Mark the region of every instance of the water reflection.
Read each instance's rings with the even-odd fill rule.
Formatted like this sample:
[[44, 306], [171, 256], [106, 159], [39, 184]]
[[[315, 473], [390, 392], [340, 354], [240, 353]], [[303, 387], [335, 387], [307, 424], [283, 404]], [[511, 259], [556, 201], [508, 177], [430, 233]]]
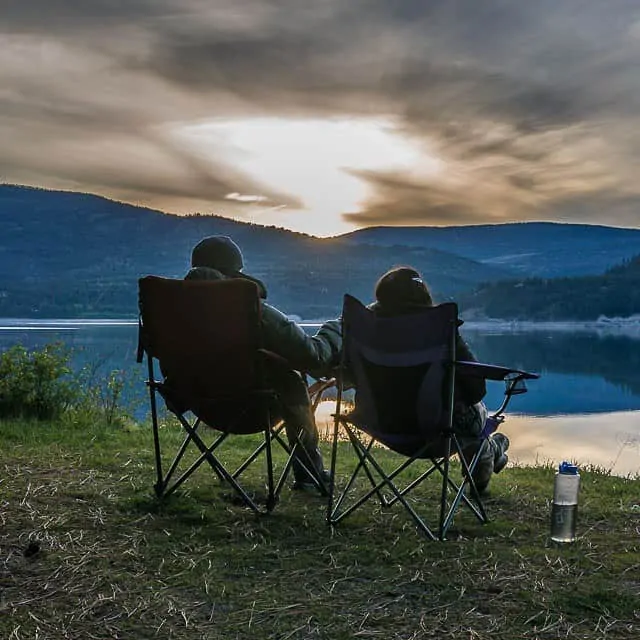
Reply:
[[509, 455], [512, 461], [523, 464], [530, 464], [550, 462], [555, 465], [564, 459], [577, 461], [583, 465], [587, 463], [607, 469], [617, 475], [640, 475], [640, 411], [582, 415], [533, 417], [529, 416], [510, 416], [501, 429], [511, 440]]
[[[595, 332], [561, 331], [490, 332], [465, 325], [463, 333], [480, 360], [522, 368], [540, 373], [542, 377], [529, 384], [530, 393], [514, 398], [511, 408], [512, 412], [535, 415], [587, 413], [640, 410], [640, 339], [632, 334], [601, 335]], [[74, 366], [78, 368], [88, 364], [103, 370], [122, 369], [134, 376], [144, 377], [143, 368], [135, 365], [137, 326], [131, 322], [115, 321], [48, 321], [0, 321], [0, 350], [18, 342], [30, 348], [38, 347], [55, 340], [61, 340], [73, 349]], [[489, 383], [487, 403], [490, 407], [499, 406], [504, 387], [499, 383]], [[308, 326], [307, 331], [315, 331], [315, 326]]]
[[[523, 465], [550, 464], [555, 467], [563, 460], [577, 461], [580, 466], [591, 465], [610, 471], [614, 475], [634, 477], [640, 475], [640, 411], [579, 415], [543, 416], [532, 416], [509, 414], [500, 430], [510, 438], [509, 456], [511, 463]], [[331, 437], [333, 426], [332, 414], [335, 410], [335, 402], [325, 401], [319, 405], [316, 417], [321, 437], [326, 440]]]
[[[543, 377], [529, 383], [529, 393], [513, 398], [504, 431], [511, 437], [511, 458], [524, 464], [549, 461], [555, 463], [566, 457], [612, 469], [617, 474], [636, 474], [640, 469], [640, 337], [632, 332], [604, 333], [581, 331], [511, 331], [463, 326], [463, 333], [480, 360], [536, 371]], [[117, 369], [124, 370], [132, 381], [133, 400], [146, 407], [145, 368], [136, 364], [137, 326], [132, 322], [112, 321], [77, 322], [0, 321], [0, 351], [18, 342], [30, 348], [39, 347], [55, 340], [61, 340], [74, 349], [74, 364], [77, 369], [88, 364], [99, 373]], [[504, 387], [499, 383], [490, 383], [487, 398], [489, 407], [498, 407]], [[326, 428], [327, 417], [333, 408], [331, 403], [324, 403], [318, 415], [320, 426]], [[306, 330], [313, 332], [316, 326], [309, 326]]]
[[512, 333], [486, 333], [472, 329], [465, 331], [465, 335], [479, 359], [535, 371], [542, 374], [541, 379], [530, 385], [532, 393], [524, 397], [518, 407], [524, 412], [530, 412], [535, 401], [536, 407], [535, 413], [583, 413], [622, 410], [640, 409], [640, 341], [636, 335], [557, 331], [532, 331]]

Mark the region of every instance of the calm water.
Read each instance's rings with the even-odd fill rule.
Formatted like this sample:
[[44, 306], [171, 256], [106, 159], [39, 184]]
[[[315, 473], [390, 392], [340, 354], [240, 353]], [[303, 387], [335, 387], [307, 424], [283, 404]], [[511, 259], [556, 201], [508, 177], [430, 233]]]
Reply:
[[[510, 458], [521, 463], [554, 461], [568, 458], [609, 468], [621, 475], [640, 473], [640, 336], [631, 331], [543, 330], [516, 331], [507, 327], [489, 329], [464, 325], [464, 336], [479, 360], [540, 372], [541, 378], [529, 384], [529, 393], [513, 398], [508, 418], [502, 430], [511, 438]], [[29, 348], [60, 340], [73, 348], [75, 368], [89, 365], [95, 368], [98, 376], [105, 375], [112, 369], [124, 370], [131, 381], [131, 394], [134, 401], [145, 402], [144, 367], [135, 363], [137, 326], [131, 322], [108, 321], [85, 322], [0, 320], [0, 351], [17, 342]], [[490, 383], [487, 403], [490, 407], [499, 405], [503, 390], [501, 383]], [[330, 403], [325, 403], [318, 413], [319, 427], [325, 426], [331, 409]]]

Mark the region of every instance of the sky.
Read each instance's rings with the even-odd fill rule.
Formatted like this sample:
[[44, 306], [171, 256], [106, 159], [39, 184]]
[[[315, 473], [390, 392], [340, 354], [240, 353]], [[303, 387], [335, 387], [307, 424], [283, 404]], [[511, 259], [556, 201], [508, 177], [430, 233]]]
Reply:
[[635, 173], [640, 161], [640, 2], [631, 0], [148, 0], [3, 0], [0, 27], [0, 182], [85, 191], [174, 213], [212, 213], [324, 236], [373, 225], [459, 225], [541, 220], [640, 227], [640, 180]]

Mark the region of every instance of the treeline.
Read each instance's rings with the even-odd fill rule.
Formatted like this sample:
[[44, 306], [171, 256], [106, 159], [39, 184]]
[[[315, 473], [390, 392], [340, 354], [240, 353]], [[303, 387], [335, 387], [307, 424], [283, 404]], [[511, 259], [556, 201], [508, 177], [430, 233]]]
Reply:
[[[640, 253], [640, 231], [628, 229], [535, 223], [442, 229], [372, 229], [337, 238], [323, 239], [272, 227], [262, 227], [210, 215], [174, 216], [86, 194], [48, 191], [0, 184], [0, 317], [135, 317], [137, 310], [137, 278], [149, 274], [181, 278], [188, 270], [191, 247], [205, 235], [223, 234], [232, 236], [243, 249], [247, 272], [266, 281], [270, 301], [287, 313], [307, 319], [331, 318], [340, 312], [344, 292], [368, 302], [372, 299], [375, 280], [388, 268], [406, 263], [420, 269], [437, 300], [456, 299], [465, 313], [473, 309], [489, 317], [535, 320], [594, 319], [601, 315], [624, 316], [640, 313], [637, 258], [594, 277], [594, 265], [611, 265]], [[514, 280], [520, 272], [537, 278]], [[552, 279], [558, 273], [583, 275]]]
[[488, 283], [471, 292], [461, 296], [459, 302], [463, 310], [491, 318], [540, 321], [566, 320], [587, 321], [603, 316], [610, 317], [628, 317], [640, 313], [640, 256], [636, 256], [598, 276], [546, 279], [536, 278]]
[[85, 194], [46, 191], [0, 185], [0, 317], [135, 317], [137, 310], [137, 278], [149, 274], [182, 278], [189, 266], [191, 249], [202, 237], [215, 234], [231, 235], [242, 248], [247, 272], [266, 281], [270, 301], [287, 313], [309, 319], [332, 317], [339, 313], [345, 291], [370, 301], [376, 278], [393, 265], [410, 263], [422, 270], [435, 291], [451, 296], [485, 281], [508, 277], [510, 272], [444, 252], [422, 247], [351, 245], [338, 239], [321, 239], [273, 227], [264, 227], [213, 216], [197, 215], [185, 217], [174, 216]]
[[134, 318], [137, 312], [137, 283], [128, 281], [112, 281], [88, 280], [90, 281], [7, 282], [0, 293], [0, 317], [30, 318]]

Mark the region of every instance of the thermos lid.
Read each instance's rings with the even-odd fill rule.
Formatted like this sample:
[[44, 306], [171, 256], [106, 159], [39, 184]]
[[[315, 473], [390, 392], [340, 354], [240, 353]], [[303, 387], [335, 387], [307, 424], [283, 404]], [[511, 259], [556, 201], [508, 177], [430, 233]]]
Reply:
[[571, 463], [567, 461], [563, 461], [559, 466], [559, 473], [563, 474], [576, 475], [578, 474], [578, 466]]

